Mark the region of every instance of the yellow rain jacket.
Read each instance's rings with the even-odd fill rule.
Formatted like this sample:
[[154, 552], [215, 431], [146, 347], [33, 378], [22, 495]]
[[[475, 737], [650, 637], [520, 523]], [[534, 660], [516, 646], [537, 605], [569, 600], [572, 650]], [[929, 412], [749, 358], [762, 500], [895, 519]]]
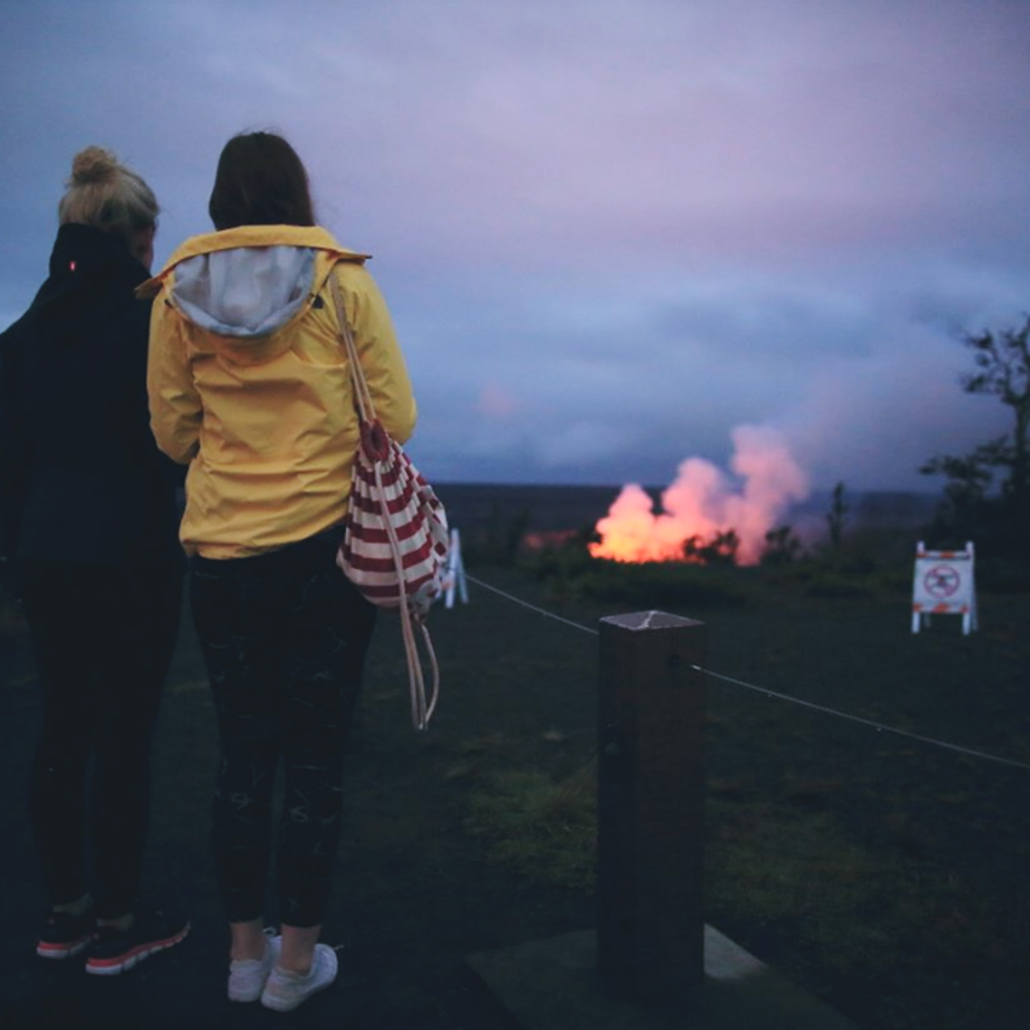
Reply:
[[137, 289], [140, 296], [153, 296], [147, 378], [152, 429], [160, 449], [177, 462], [189, 465], [186, 480], [187, 503], [179, 534], [186, 551], [217, 560], [251, 556], [303, 540], [344, 520], [359, 432], [351, 376], [328, 282], [330, 273], [338, 277], [361, 362], [380, 422], [401, 443], [412, 434], [417, 414], [410, 381], [385, 302], [364, 265], [366, 256], [342, 249], [327, 231], [319, 227], [247, 226], [189, 238], [174, 254], [159, 274]]

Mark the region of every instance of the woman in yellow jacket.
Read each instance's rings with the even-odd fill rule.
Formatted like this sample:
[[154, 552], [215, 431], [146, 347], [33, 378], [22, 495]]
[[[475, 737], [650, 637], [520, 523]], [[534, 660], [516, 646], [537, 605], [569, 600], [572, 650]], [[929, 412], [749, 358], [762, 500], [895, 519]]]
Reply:
[[[252, 132], [231, 139], [221, 154], [209, 208], [216, 232], [187, 240], [141, 292], [156, 294], [152, 315], [148, 381], [152, 427], [160, 449], [188, 467], [181, 540], [192, 557], [191, 604], [219, 718], [221, 754], [213, 811], [216, 869], [231, 930], [229, 998], [287, 1011], [334, 981], [336, 953], [318, 941], [340, 832], [342, 756], [374, 621], [374, 610], [334, 565], [359, 435], [350, 375], [330, 290], [329, 277], [337, 277], [378, 416], [395, 440], [406, 441], [414, 427], [417, 407], [385, 304], [360, 255], [341, 248], [327, 231], [315, 226], [305, 167], [287, 142], [274, 134]], [[273, 778], [280, 757], [285, 763], [285, 790], [276, 855], [281, 935], [269, 939], [262, 933]]]

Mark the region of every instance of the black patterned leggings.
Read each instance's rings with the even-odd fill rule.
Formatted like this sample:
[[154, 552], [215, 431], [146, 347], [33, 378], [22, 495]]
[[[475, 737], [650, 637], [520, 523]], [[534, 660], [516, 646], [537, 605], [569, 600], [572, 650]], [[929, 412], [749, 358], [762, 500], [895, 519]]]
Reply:
[[276, 859], [281, 922], [307, 928], [322, 923], [340, 831], [343, 756], [376, 612], [333, 564], [339, 533], [333, 531], [258, 557], [226, 560], [192, 559], [191, 596], [194, 621], [207, 666], [220, 729], [221, 757], [213, 807], [213, 837], [216, 872], [230, 923], [261, 919], [269, 860], [273, 786], [280, 757], [284, 760], [285, 790], [279, 823]]

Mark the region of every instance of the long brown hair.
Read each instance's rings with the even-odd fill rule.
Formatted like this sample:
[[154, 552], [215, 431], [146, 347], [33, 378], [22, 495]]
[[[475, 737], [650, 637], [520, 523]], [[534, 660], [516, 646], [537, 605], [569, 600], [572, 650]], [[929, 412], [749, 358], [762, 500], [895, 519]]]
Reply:
[[219, 158], [215, 181], [209, 204], [209, 213], [216, 229], [221, 230], [244, 225], [270, 225], [281, 224], [311, 226], [315, 223], [307, 173], [298, 155], [286, 140], [272, 132], [241, 133], [229, 140]]

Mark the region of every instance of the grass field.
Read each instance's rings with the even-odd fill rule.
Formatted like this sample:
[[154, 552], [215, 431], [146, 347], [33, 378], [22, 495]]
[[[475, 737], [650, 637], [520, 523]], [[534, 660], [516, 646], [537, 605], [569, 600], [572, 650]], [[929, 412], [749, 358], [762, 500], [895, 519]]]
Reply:
[[[370, 1004], [403, 1009], [415, 1027], [463, 955], [594, 926], [597, 619], [629, 611], [660, 608], [705, 622], [709, 637], [705, 919], [749, 951], [868, 1030], [1025, 1030], [1030, 1024], [1030, 900], [1027, 819], [1030, 770], [889, 733], [769, 695], [770, 691], [934, 739], [1030, 765], [1030, 592], [1013, 590], [1013, 579], [985, 568], [978, 633], [963, 638], [955, 618], [938, 620], [928, 633], [910, 633], [911, 541], [849, 553], [845, 560], [798, 562], [760, 569], [618, 568], [585, 560], [580, 549], [508, 560], [526, 520], [489, 515], [480, 538], [468, 532], [471, 604], [434, 610], [430, 621], [443, 675], [443, 698], [428, 734], [415, 735], [408, 719], [406, 674], [396, 626], [384, 618], [374, 641], [345, 795], [346, 825], [328, 931], [333, 939], [359, 941], [354, 953], [388, 956], [388, 968], [351, 974], [367, 998], [369, 980], [383, 988]], [[178, 897], [195, 918], [194, 947], [220, 955], [222, 924], [208, 865], [208, 813], [217, 739], [204, 672], [187, 614], [155, 741], [154, 817], [148, 874], [151, 892]], [[19, 935], [30, 932], [41, 904], [21, 791], [40, 714], [25, 626], [11, 603], [0, 598], [4, 718], [3, 881], [13, 884], [7, 982], [27, 991], [39, 976]], [[166, 967], [171, 991], [179, 974], [174, 955]], [[160, 1004], [173, 1014], [179, 987]], [[562, 617], [558, 622], [512, 597]]]
[[[1027, 806], [1030, 770], [884, 732], [712, 677], [709, 682], [706, 920], [863, 1027], [897, 1030], [1030, 1027], [1026, 974], [1030, 971]], [[939, 618], [927, 633], [909, 632], [910, 564], [861, 565], [850, 570], [810, 562], [768, 570], [612, 569], [552, 555], [516, 568], [474, 567], [475, 577], [590, 629], [603, 614], [657, 607], [703, 621], [709, 626], [711, 671], [791, 697], [1030, 766], [1030, 708], [1026, 693], [1030, 639], [1030, 594], [982, 595], [980, 632], [963, 638], [957, 618]], [[523, 876], [585, 894], [594, 883], [595, 785], [591, 638], [473, 585], [474, 604], [438, 617], [442, 632], [462, 636], [460, 670], [490, 643], [488, 625], [501, 618], [519, 626], [523, 644], [506, 652], [494, 688], [505, 694], [496, 733], [468, 741], [470, 786], [464, 798], [464, 827], [482, 842], [488, 857]]]

